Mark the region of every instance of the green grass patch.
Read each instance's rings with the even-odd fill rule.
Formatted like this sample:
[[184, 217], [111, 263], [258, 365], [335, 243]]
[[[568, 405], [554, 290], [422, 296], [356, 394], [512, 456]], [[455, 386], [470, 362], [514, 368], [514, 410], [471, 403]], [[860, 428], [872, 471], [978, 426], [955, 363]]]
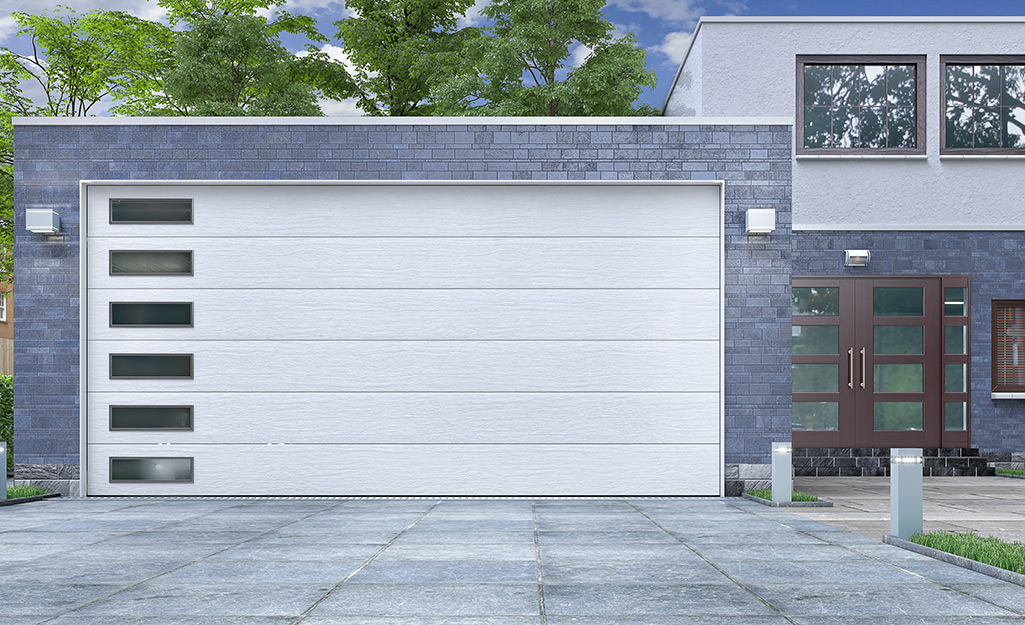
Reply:
[[[820, 500], [815, 496], [807, 493], [792, 491], [792, 501], [797, 502], [817, 502]], [[771, 489], [753, 489], [751, 490], [745, 491], [745, 493], [766, 500], [771, 500], [772, 496]]]
[[1015, 542], [1011, 543], [992, 537], [984, 537], [969, 533], [957, 533], [936, 532], [925, 534], [913, 534], [909, 541], [922, 545], [1021, 574], [1025, 574], [1025, 544]]
[[44, 488], [32, 486], [16, 486], [7, 488], [7, 495], [8, 499], [12, 499], [36, 496], [39, 496], [45, 494]]
[[1020, 475], [1025, 476], [1025, 469], [1004, 469], [998, 468], [994, 470], [998, 474], [1016, 475]]

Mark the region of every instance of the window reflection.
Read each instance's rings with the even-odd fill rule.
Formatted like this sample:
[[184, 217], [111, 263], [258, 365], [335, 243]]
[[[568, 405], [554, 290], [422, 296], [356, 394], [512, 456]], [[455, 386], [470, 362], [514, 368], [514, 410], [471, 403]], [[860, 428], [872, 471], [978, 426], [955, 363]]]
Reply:
[[947, 64], [945, 80], [946, 109], [945, 114], [945, 148], [1025, 148], [1025, 65], [967, 64]]

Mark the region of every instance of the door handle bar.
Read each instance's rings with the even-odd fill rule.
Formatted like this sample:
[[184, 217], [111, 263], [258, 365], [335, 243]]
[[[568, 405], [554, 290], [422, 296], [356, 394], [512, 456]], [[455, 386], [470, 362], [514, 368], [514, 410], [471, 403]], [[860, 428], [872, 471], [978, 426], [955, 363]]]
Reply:
[[865, 390], [866, 387], [866, 360], [865, 356], [866, 352], [866, 348], [862, 347], [860, 351], [861, 359], [861, 376], [860, 387]]
[[849, 361], [848, 374], [848, 388], [853, 390], [854, 368], [854, 361], [853, 348], [849, 348], [848, 351]]

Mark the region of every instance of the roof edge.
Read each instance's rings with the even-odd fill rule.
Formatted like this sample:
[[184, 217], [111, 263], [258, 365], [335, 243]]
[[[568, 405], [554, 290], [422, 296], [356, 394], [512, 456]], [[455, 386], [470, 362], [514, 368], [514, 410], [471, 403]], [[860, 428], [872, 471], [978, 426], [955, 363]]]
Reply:
[[633, 125], [637, 126], [654, 125], [793, 125], [793, 119], [788, 117], [645, 117], [630, 117], [13, 117], [13, 124], [18, 127], [47, 126], [478, 126], [525, 125], [548, 126], [577, 125]]
[[709, 23], [825, 23], [985, 23], [1025, 23], [1025, 16], [700, 16], [698, 23], [699, 28], [702, 22]]

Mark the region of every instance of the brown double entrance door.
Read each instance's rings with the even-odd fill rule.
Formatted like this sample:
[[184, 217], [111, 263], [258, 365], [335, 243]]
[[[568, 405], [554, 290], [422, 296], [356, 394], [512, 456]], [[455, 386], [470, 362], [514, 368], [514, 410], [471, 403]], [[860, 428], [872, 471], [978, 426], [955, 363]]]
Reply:
[[793, 278], [792, 314], [793, 442], [797, 447], [963, 447], [968, 445], [967, 277], [850, 277]]

